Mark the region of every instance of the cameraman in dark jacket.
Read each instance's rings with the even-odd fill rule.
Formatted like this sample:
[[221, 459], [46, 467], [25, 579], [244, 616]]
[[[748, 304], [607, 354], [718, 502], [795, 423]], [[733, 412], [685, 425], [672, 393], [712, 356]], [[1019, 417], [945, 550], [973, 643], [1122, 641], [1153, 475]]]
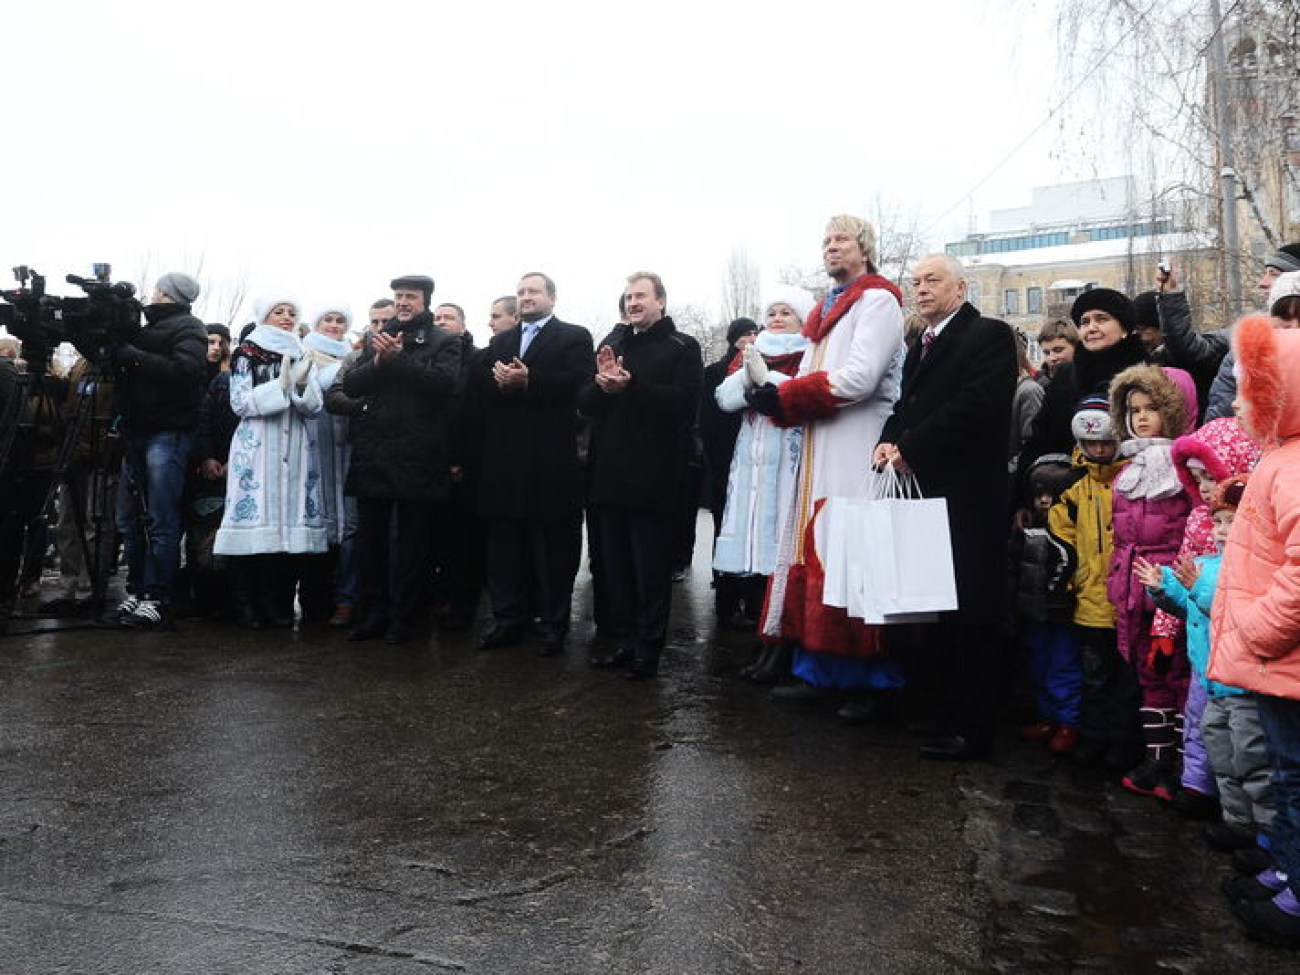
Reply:
[[117, 499], [117, 528], [123, 539], [128, 562], [127, 597], [118, 607], [117, 618], [124, 626], [149, 629], [167, 625], [167, 611], [179, 562], [182, 508], [187, 462], [197, 428], [204, 389], [207, 337], [205, 325], [190, 311], [201, 290], [198, 281], [183, 273], [170, 272], [158, 279], [150, 304], [142, 310], [147, 324], [113, 352], [112, 360], [117, 369], [122, 423], [123, 464]]

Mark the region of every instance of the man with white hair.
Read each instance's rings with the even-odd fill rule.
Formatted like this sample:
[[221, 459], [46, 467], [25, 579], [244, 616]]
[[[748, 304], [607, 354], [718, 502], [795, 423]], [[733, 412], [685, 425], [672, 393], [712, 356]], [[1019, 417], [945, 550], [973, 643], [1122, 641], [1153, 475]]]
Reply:
[[794, 647], [793, 673], [801, 682], [775, 690], [777, 699], [812, 702], [837, 699], [843, 691], [855, 695], [840, 711], [841, 719], [854, 723], [871, 719], [880, 708], [877, 692], [901, 687], [901, 672], [885, 654], [879, 626], [870, 626], [823, 601], [825, 570], [816, 542], [815, 520], [827, 498], [865, 497], [870, 479], [870, 452], [897, 397], [903, 357], [904, 324], [901, 294], [895, 285], [875, 272], [875, 232], [868, 222], [849, 214], [830, 219], [822, 243], [823, 266], [836, 284], [807, 317], [802, 333], [811, 341], [794, 379], [755, 387], [746, 395], [749, 404], [783, 427], [802, 426], [802, 452], [791, 511], [784, 521], [760, 631], [765, 640], [780, 640]]
[[963, 265], [949, 254], [935, 254], [922, 259], [914, 268], [912, 282], [916, 312], [927, 326], [904, 360], [901, 393], [872, 458], [874, 465], [916, 475], [923, 496], [947, 499], [958, 601], [957, 612], [941, 614], [939, 623], [913, 628], [907, 650], [900, 654], [916, 711], [913, 725], [929, 739], [921, 746], [924, 758], [962, 760], [984, 755], [992, 744], [1001, 673], [1001, 623], [1005, 601], [1005, 549], [1009, 526], [1005, 454], [1018, 367], [1015, 337], [1006, 322], [985, 318], [967, 300]]

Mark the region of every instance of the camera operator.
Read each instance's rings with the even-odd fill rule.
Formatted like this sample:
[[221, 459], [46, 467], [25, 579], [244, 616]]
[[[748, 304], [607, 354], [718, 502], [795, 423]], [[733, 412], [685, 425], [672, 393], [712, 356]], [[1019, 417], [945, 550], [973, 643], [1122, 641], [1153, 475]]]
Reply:
[[5, 425], [0, 430], [0, 440], [11, 437], [8, 450], [0, 459], [0, 616], [6, 616], [18, 597], [36, 595], [49, 532], [42, 510], [58, 455], [58, 411], [66, 390], [66, 383], [51, 376], [25, 377], [26, 364], [21, 357], [21, 343], [9, 337], [0, 339], [0, 415]]
[[190, 312], [201, 285], [188, 275], [172, 271], [159, 278], [150, 302], [143, 311], [147, 324], [112, 353], [118, 371], [123, 432], [123, 463], [118, 492], [117, 525], [123, 540], [128, 562], [127, 597], [117, 608], [117, 618], [125, 627], [158, 628], [168, 624], [167, 610], [179, 561], [183, 493], [187, 461], [199, 419], [206, 362], [207, 336], [204, 324]]

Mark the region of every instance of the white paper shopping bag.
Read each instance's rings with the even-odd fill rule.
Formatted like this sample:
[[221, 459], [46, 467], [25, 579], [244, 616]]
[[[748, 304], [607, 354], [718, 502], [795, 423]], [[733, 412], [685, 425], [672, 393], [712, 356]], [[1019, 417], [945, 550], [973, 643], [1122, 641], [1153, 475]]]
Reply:
[[849, 536], [846, 545], [846, 578], [850, 587], [848, 613], [869, 623], [896, 624], [934, 621], [937, 613], [956, 609], [956, 592], [945, 500], [941, 499], [922, 499], [914, 478], [902, 479], [891, 472], [879, 475], [871, 487], [871, 497], [855, 506], [851, 515], [843, 520]]

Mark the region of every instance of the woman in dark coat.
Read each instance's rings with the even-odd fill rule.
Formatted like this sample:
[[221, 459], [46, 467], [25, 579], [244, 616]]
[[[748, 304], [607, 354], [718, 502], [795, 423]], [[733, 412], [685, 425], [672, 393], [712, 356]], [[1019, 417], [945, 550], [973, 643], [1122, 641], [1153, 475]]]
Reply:
[[1088, 395], [1107, 396], [1111, 379], [1125, 368], [1146, 361], [1146, 351], [1135, 331], [1137, 320], [1133, 304], [1125, 295], [1112, 289], [1099, 288], [1084, 292], [1071, 307], [1071, 318], [1079, 330], [1080, 340], [1072, 362], [1062, 364], [1053, 376], [1029, 438], [1021, 450], [1017, 473], [1015, 498], [1023, 497], [1027, 471], [1035, 459], [1049, 453], [1070, 453], [1074, 445], [1071, 421], [1078, 402]]

